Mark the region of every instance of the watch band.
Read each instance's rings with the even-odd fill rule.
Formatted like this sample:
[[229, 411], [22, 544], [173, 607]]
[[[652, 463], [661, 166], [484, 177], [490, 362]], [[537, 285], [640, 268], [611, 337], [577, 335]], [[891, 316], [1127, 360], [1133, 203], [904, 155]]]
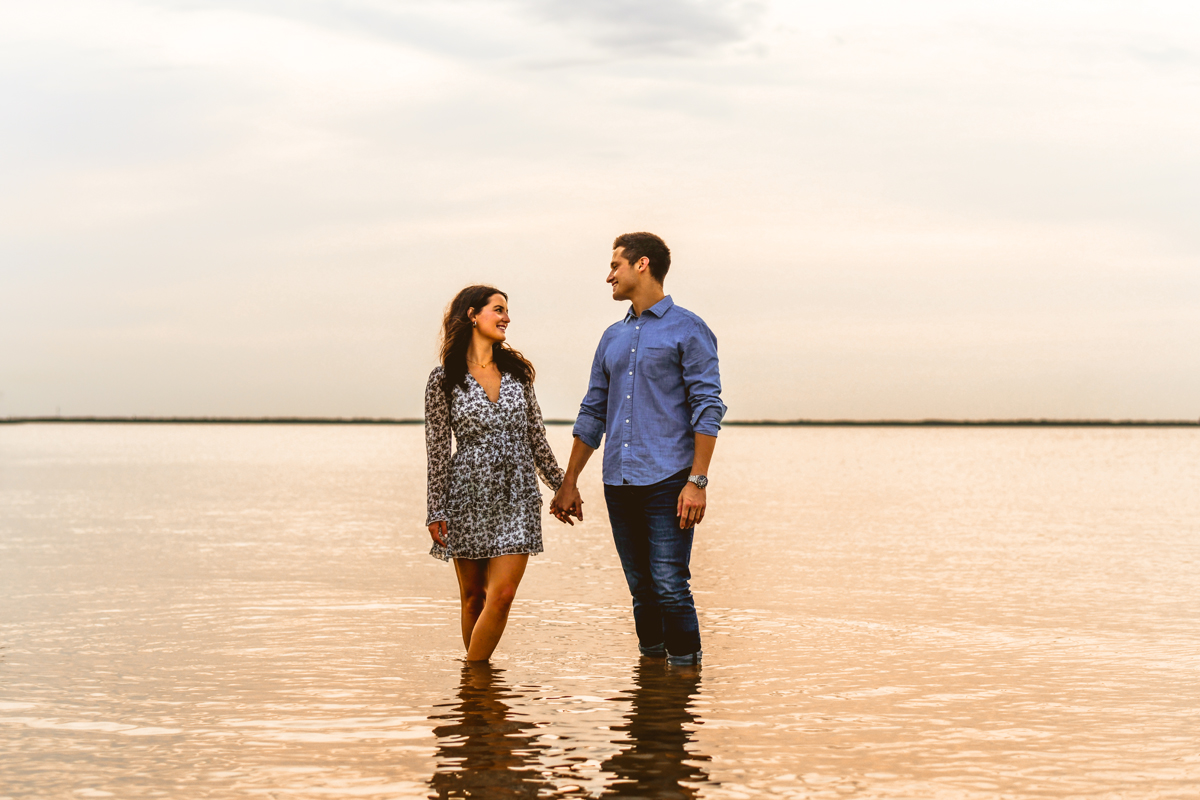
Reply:
[[708, 478], [704, 475], [690, 475], [687, 480], [695, 484], [699, 489], [705, 489], [708, 483]]

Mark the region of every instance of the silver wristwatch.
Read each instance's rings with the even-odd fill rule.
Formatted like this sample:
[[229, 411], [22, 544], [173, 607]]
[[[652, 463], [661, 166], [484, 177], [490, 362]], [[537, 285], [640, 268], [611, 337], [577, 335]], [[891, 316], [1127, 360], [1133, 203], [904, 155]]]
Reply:
[[700, 489], [705, 489], [708, 483], [708, 478], [704, 475], [690, 475], [687, 480], [692, 483], [693, 483]]

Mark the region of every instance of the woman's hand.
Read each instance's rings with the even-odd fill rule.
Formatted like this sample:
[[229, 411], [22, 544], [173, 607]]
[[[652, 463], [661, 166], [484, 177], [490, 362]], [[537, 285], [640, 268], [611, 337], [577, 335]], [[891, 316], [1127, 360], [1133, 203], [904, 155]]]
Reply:
[[564, 480], [555, 494], [550, 507], [551, 513], [559, 520], [572, 526], [571, 515], [576, 516], [581, 522], [583, 518], [583, 501], [574, 483]]
[[434, 542], [443, 547], [446, 546], [445, 538], [447, 527], [446, 521], [442, 520], [438, 520], [427, 527]]

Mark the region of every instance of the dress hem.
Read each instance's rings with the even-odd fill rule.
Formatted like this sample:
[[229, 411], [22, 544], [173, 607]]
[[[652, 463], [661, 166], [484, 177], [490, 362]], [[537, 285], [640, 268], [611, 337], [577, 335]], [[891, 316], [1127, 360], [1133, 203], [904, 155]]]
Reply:
[[481, 560], [508, 555], [520, 555], [522, 554], [534, 556], [541, 554], [545, 550], [530, 551], [532, 550], [515, 550], [507, 552], [501, 552], [486, 556], [473, 557], [467, 556], [457, 555], [450, 553], [439, 554], [431, 551], [429, 555], [445, 562], [448, 562], [456, 558], [464, 558], [468, 560]]

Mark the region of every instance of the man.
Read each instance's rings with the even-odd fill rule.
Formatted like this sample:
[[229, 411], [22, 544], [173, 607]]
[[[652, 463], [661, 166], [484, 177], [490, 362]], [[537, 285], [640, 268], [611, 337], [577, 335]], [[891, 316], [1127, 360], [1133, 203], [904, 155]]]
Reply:
[[700, 664], [702, 655], [699, 627], [690, 586], [689, 566], [694, 527], [705, 517], [707, 472], [725, 409], [721, 401], [716, 338], [698, 316], [678, 306], [664, 293], [663, 282], [670, 266], [670, 250], [661, 238], [651, 233], [630, 233], [616, 237], [608, 277], [613, 299], [631, 304], [623, 320], [609, 327], [602, 336], [594, 358], [589, 386], [574, 427], [574, 441], [565, 478], [550, 507], [564, 522], [569, 513], [582, 519], [582, 502], [575, 482], [588, 460], [606, 434], [603, 467], [605, 494], [614, 539], [630, 590], [640, 650], [644, 656], [665, 656], [672, 665]]

